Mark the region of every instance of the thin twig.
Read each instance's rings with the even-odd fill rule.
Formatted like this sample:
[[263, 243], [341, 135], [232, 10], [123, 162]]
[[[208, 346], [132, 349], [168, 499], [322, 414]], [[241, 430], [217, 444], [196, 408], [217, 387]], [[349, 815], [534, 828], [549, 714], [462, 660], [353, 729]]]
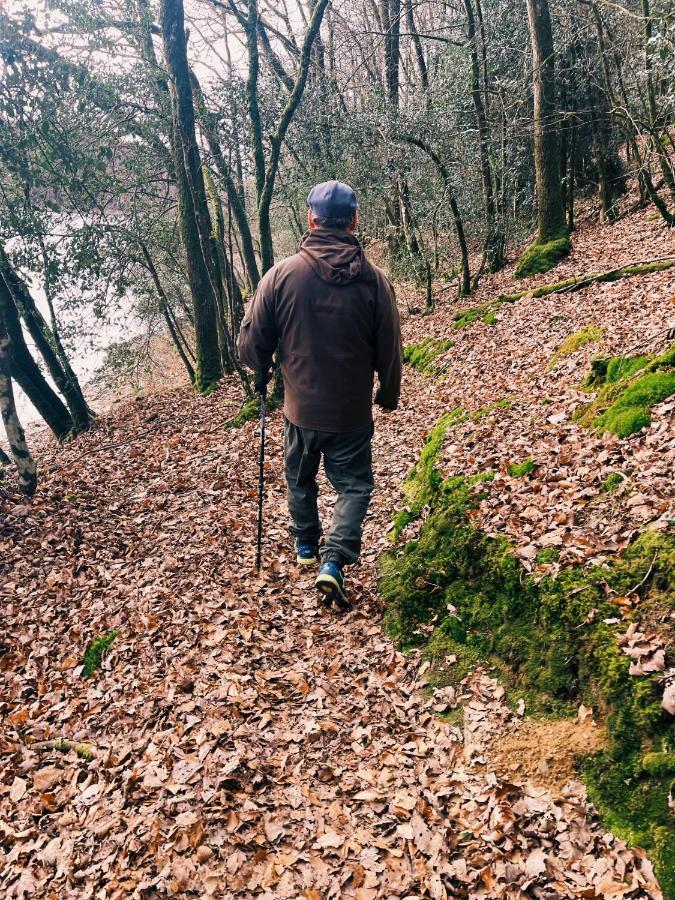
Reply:
[[640, 582], [628, 592], [628, 596], [636, 592], [647, 580], [651, 574], [658, 555], [658, 550], [654, 555], [654, 556], [646, 574]]

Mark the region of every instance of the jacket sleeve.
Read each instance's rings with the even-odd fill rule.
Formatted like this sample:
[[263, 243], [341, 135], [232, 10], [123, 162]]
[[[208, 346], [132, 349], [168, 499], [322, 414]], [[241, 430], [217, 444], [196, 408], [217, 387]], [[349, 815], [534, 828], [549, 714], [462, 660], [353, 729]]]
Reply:
[[266, 371], [271, 367], [273, 355], [277, 347], [279, 337], [276, 324], [274, 297], [274, 270], [270, 270], [260, 282], [252, 299], [249, 303], [241, 327], [237, 342], [237, 349], [240, 361], [245, 366], [255, 371]]
[[393, 410], [398, 406], [402, 373], [402, 344], [399, 314], [393, 288], [387, 278], [381, 274], [378, 281], [375, 333], [375, 367], [379, 380], [379, 387], [376, 393], [375, 402], [386, 409]]

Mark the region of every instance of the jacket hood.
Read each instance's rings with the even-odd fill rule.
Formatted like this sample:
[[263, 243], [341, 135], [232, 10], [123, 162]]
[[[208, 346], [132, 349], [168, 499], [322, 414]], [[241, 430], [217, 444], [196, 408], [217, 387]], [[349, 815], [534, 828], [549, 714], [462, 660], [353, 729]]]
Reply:
[[318, 276], [326, 283], [339, 286], [348, 284], [356, 280], [371, 281], [376, 279], [375, 272], [366, 258], [358, 241], [351, 233], [341, 230], [317, 227], [310, 230], [303, 235], [300, 245], [300, 252], [312, 266]]

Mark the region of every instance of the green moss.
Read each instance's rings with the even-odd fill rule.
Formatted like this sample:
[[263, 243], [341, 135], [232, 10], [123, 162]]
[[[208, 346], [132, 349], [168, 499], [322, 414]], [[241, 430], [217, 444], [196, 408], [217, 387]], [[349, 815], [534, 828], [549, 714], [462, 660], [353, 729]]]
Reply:
[[655, 372], [643, 375], [627, 387], [607, 410], [607, 411], [596, 419], [595, 426], [599, 432], [610, 432], [620, 437], [625, 438], [651, 424], [650, 410], [655, 405], [663, 401], [675, 393], [675, 371], [671, 372]]
[[625, 481], [625, 476], [618, 472], [612, 472], [606, 476], [600, 486], [600, 492], [610, 494], [617, 490]]
[[436, 362], [437, 358], [453, 346], [453, 341], [438, 339], [428, 337], [417, 343], [410, 344], [405, 347], [403, 352], [404, 360], [407, 364], [427, 375], [433, 375], [438, 374], [439, 368]]
[[647, 753], [641, 758], [641, 768], [643, 772], [654, 775], [661, 776], [675, 775], [675, 751], [668, 752], [664, 751]]
[[543, 243], [534, 243], [523, 253], [516, 267], [514, 275], [515, 278], [522, 278], [548, 271], [570, 253], [571, 243], [568, 235], [564, 234], [550, 241]]
[[483, 321], [489, 324], [496, 324], [496, 316], [493, 316], [499, 305], [499, 301], [497, 300], [466, 309], [454, 315], [453, 328], [458, 330], [479, 321]]
[[537, 552], [535, 560], [539, 565], [544, 565], [552, 563], [558, 560], [559, 556], [559, 551], [554, 548], [545, 548]]
[[634, 275], [650, 274], [656, 272], [664, 271], [673, 267], [674, 262], [670, 260], [664, 260], [647, 263], [623, 267], [620, 271], [622, 277]]
[[93, 639], [86, 649], [83, 661], [83, 677], [89, 677], [99, 668], [103, 658], [113, 642], [120, 633], [118, 630], [112, 630]]
[[81, 743], [76, 745], [75, 749], [77, 756], [82, 759], [89, 760], [94, 757], [94, 752], [92, 747], [88, 744], [84, 743]]
[[[500, 667], [511, 696], [526, 696], [528, 708], [555, 715], [571, 714], [581, 702], [601, 711], [608, 721], [609, 745], [602, 757], [588, 764], [587, 775], [592, 797], [609, 827], [648, 850], [664, 888], [675, 875], [670, 847], [675, 845], [675, 823], [667, 817], [667, 793], [672, 777], [673, 729], [670, 717], [660, 705], [663, 688], [658, 675], [629, 676], [630, 660], [616, 640], [628, 623], [616, 623], [616, 607], [611, 599], [640, 588], [641, 600], [634, 615], [646, 617], [650, 631], [664, 628], [663, 641], [668, 645], [675, 584], [675, 535], [646, 531], [622, 555], [603, 565], [567, 567], [544, 577], [530, 575], [521, 567], [505, 537], [491, 537], [475, 526], [472, 513], [486, 493], [480, 475], [471, 479], [456, 477], [439, 482], [437, 473], [426, 496], [430, 511], [417, 539], [387, 552], [381, 560], [380, 590], [386, 604], [386, 626], [403, 647], [422, 646], [425, 658], [432, 660], [431, 680], [441, 684], [459, 681], [479, 662]], [[457, 658], [451, 665], [446, 663], [449, 653]]]
[[[485, 661], [482, 652], [466, 643], [466, 635], [457, 618], [449, 617], [443, 621], [439, 627], [434, 629], [431, 636], [422, 653], [422, 659], [432, 662], [431, 677], [432, 684], [436, 687], [443, 687], [449, 685], [457, 685], [478, 665]], [[453, 662], [447, 661], [455, 657]]]
[[653, 357], [648, 355], [641, 355], [633, 357], [617, 356], [607, 361], [605, 380], [607, 384], [613, 384], [629, 377], [645, 367]]
[[503, 302], [514, 302], [528, 295], [536, 298], [540, 298], [572, 287], [590, 278], [598, 277], [601, 273], [589, 273], [582, 276], [576, 276], [539, 286], [531, 289], [500, 295], [499, 299]]
[[598, 359], [592, 361], [590, 373], [584, 384], [597, 390], [596, 400], [581, 406], [575, 411], [574, 417], [582, 426], [595, 428], [599, 433], [610, 432], [624, 438], [651, 424], [650, 412], [653, 406], [675, 394], [675, 347], [660, 356], [617, 357], [608, 360]]
[[504, 398], [498, 401], [492, 402], [470, 414], [469, 417], [472, 421], [478, 421], [498, 409], [507, 409], [515, 402], [510, 398]]
[[431, 502], [440, 485], [442, 479], [437, 467], [437, 458], [449, 429], [467, 418], [461, 406], [443, 415], [431, 430], [428, 435], [418, 461], [408, 474], [403, 486], [403, 494], [407, 505], [396, 516], [389, 534], [390, 541], [396, 541], [404, 529], [412, 522], [419, 518], [424, 507]]
[[529, 458], [519, 463], [513, 463], [508, 466], [508, 474], [513, 477], [518, 478], [523, 477], [530, 474], [534, 471], [535, 465], [534, 461]]
[[602, 336], [602, 329], [594, 325], [590, 325], [585, 328], [568, 336], [555, 353], [548, 364], [547, 369], [549, 371], [562, 359], [576, 352], [590, 343], [600, 340]]
[[239, 428], [248, 421], [255, 419], [259, 416], [260, 410], [260, 402], [258, 397], [254, 396], [245, 402], [242, 407], [236, 415], [225, 423], [225, 428], [229, 429], [234, 428]]
[[596, 807], [608, 829], [631, 845], [641, 846], [646, 850], [653, 865], [665, 898], [675, 898], [675, 827], [668, 808], [668, 797], [672, 779], [670, 774], [644, 772], [639, 753], [633, 753], [620, 759], [604, 751], [584, 767], [584, 777], [591, 800]]

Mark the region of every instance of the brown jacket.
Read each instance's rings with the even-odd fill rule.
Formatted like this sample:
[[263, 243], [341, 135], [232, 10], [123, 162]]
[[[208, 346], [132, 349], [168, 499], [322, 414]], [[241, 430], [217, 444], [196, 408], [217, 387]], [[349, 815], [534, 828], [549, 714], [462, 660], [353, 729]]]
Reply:
[[274, 352], [278, 350], [285, 391], [285, 415], [294, 425], [327, 432], [347, 432], [366, 427], [372, 422], [372, 400], [374, 373], [379, 377], [379, 388], [374, 402], [393, 410], [398, 403], [402, 368], [400, 323], [392, 286], [382, 271], [368, 261], [357, 239], [348, 232], [316, 227], [303, 235], [298, 253], [277, 264], [265, 274], [245, 315], [238, 341], [238, 350], [242, 364], [260, 372], [269, 368]]

